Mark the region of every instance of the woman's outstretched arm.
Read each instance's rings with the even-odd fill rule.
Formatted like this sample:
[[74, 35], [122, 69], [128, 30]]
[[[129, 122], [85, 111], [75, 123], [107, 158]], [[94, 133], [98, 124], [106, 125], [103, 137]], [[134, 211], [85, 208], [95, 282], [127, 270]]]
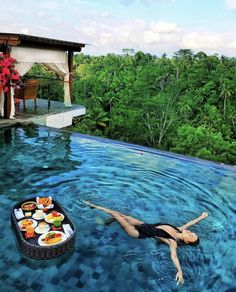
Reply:
[[184, 282], [183, 276], [182, 269], [179, 262], [177, 254], [177, 243], [172, 240], [169, 240], [170, 243], [169, 244], [171, 255], [171, 259], [177, 270], [177, 272], [175, 280], [176, 280], [178, 285], [181, 284], [181, 286]]
[[204, 219], [208, 217], [208, 213], [207, 212], [203, 212], [199, 217], [193, 220], [192, 220], [184, 225], [180, 227], [177, 227], [181, 230], [184, 230], [195, 224]]
[[181, 284], [181, 286], [184, 282], [183, 276], [182, 269], [179, 262], [177, 254], [177, 245], [176, 241], [175, 241], [171, 239], [162, 238], [158, 237], [155, 237], [156, 241], [160, 241], [159, 240], [169, 245], [171, 255], [171, 259], [173, 263], [177, 270], [176, 278], [175, 279], [177, 282], [177, 284]]

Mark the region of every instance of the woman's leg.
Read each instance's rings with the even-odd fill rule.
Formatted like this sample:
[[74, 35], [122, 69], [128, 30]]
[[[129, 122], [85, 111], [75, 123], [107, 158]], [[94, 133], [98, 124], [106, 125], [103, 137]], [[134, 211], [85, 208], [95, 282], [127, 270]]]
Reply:
[[91, 207], [105, 212], [113, 216], [113, 213], [120, 213], [111, 209], [100, 206], [93, 204], [88, 201], [84, 201], [85, 204]]
[[130, 216], [125, 215], [119, 212], [118, 212], [121, 216], [125, 218], [125, 220], [127, 220], [130, 224], [135, 225], [143, 224], [144, 222]]
[[110, 217], [104, 220], [104, 225], [109, 225], [114, 222], [116, 222], [116, 219], [114, 217]]
[[107, 208], [95, 205], [87, 201], [84, 201], [84, 203], [91, 207], [105, 212], [109, 214], [114, 218], [115, 218], [117, 222], [118, 222], [128, 235], [134, 238], [138, 238], [139, 236], [139, 232], [135, 229], [134, 225], [129, 222], [124, 216], [129, 217], [118, 212]]
[[[144, 222], [141, 221], [130, 216], [125, 215], [119, 212], [116, 212], [119, 214], [127, 220], [130, 224], [135, 225], [143, 224]], [[117, 220], [113, 217], [109, 217], [109, 218], [104, 220], [104, 224], [106, 225], [110, 225], [112, 223], [116, 221]]]
[[125, 218], [118, 213], [116, 213], [112, 214], [112, 215], [121, 226], [124, 230], [130, 237], [137, 238], [139, 237], [139, 233], [134, 226], [135, 225], [130, 224]]
[[138, 225], [143, 223], [145, 223], [137, 219], [130, 216], [128, 216], [124, 214], [117, 211], [100, 206], [93, 204], [88, 201], [85, 201], [83, 202], [93, 208], [95, 208], [99, 210], [103, 211], [113, 216], [114, 218], [113, 214], [114, 212], [120, 215], [121, 216], [127, 221], [131, 224], [134, 225]]

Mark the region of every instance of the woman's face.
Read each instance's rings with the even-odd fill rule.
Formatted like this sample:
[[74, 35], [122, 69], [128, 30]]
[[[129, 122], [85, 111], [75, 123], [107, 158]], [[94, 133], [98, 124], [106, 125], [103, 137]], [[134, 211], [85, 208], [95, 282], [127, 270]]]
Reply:
[[195, 242], [198, 238], [198, 236], [194, 233], [187, 230], [183, 230], [182, 232], [183, 240], [185, 243], [190, 243]]

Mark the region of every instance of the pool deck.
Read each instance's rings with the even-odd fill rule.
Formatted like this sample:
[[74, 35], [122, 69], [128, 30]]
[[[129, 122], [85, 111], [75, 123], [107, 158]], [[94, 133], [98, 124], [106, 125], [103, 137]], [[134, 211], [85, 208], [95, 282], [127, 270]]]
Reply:
[[19, 123], [33, 123], [38, 125], [47, 126], [55, 128], [63, 128], [72, 125], [73, 118], [81, 116], [85, 114], [86, 110], [84, 106], [72, 104], [72, 107], [66, 107], [63, 102], [56, 101], [50, 100], [50, 108], [48, 111], [48, 100], [44, 99], [37, 99], [37, 107], [35, 112], [34, 103], [31, 99], [26, 101], [26, 112], [23, 112], [23, 103], [20, 104], [20, 109], [16, 110], [16, 114], [14, 119], [6, 119], [0, 118], [0, 128], [13, 125]]

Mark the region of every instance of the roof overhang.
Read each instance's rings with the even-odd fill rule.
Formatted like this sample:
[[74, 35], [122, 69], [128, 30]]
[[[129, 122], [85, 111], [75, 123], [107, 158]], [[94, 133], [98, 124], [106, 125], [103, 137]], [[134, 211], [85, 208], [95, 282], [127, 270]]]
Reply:
[[85, 47], [85, 43], [79, 43], [61, 40], [35, 36], [22, 34], [8, 33], [0, 33], [0, 48], [4, 46], [11, 46], [32, 47], [42, 48], [53, 49], [61, 49], [67, 51], [80, 52], [83, 47]]

